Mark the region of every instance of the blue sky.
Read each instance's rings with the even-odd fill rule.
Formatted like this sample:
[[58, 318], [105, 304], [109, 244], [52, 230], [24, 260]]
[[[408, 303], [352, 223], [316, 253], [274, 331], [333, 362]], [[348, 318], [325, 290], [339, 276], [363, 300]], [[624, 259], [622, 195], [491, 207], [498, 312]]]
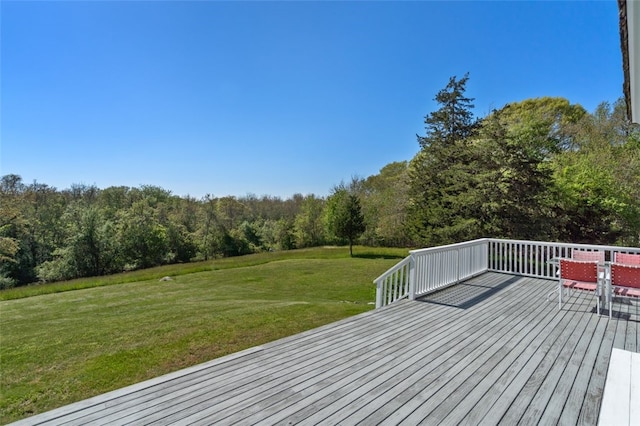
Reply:
[[437, 108], [433, 96], [453, 77], [471, 73], [466, 93], [475, 99], [475, 115], [481, 116], [508, 103], [541, 96], [562, 96], [592, 112], [601, 101], [613, 102], [623, 94], [617, 2], [192, 2], [114, 1], [28, 2], [3, 0], [0, 4], [0, 108], [0, 175], [19, 174], [27, 184], [36, 181], [62, 189], [78, 183], [101, 187], [159, 185], [177, 195], [269, 195], [287, 198], [295, 193], [327, 195], [331, 187], [354, 176], [368, 177], [392, 161], [410, 160], [419, 149], [415, 134], [424, 134], [424, 116]]

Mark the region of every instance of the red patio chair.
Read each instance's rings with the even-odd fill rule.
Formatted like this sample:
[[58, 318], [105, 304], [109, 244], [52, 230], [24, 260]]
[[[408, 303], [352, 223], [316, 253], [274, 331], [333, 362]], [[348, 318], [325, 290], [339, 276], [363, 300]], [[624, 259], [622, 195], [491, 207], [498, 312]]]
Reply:
[[613, 297], [631, 298], [640, 299], [640, 265], [631, 265], [616, 263], [611, 263], [611, 285], [609, 301], [609, 316], [611, 316]]
[[[573, 260], [588, 261], [596, 261], [604, 265], [605, 259], [605, 251], [586, 251], [574, 249], [571, 253]], [[559, 275], [559, 271], [556, 271], [556, 275]], [[603, 276], [600, 277], [603, 278]]]
[[[588, 260], [590, 261], [581, 261], [569, 259], [560, 259], [560, 273], [558, 293], [559, 293], [559, 309], [562, 309], [563, 296], [564, 290], [577, 290], [593, 292], [597, 299], [600, 295], [599, 288], [598, 261]], [[600, 314], [600, 304], [598, 300], [597, 307], [597, 313]]]
[[615, 263], [631, 265], [640, 265], [640, 254], [632, 254], [615, 252], [613, 262]]
[[605, 251], [590, 251], [572, 250], [572, 259], [576, 260], [587, 261], [597, 261], [604, 264], [605, 258]]
[[608, 274], [606, 274], [605, 261], [605, 251], [590, 251], [572, 250], [572, 259], [576, 260], [585, 261], [597, 261], [599, 264], [599, 278], [604, 282], [605, 278], [608, 279]]

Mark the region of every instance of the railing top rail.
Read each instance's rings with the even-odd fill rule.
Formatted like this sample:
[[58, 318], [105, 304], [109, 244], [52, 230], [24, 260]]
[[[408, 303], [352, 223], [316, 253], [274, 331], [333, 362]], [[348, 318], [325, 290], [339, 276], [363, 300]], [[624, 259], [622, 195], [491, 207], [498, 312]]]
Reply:
[[417, 255], [448, 250], [455, 249], [467, 246], [471, 246], [486, 242], [499, 242], [519, 244], [529, 244], [545, 246], [551, 246], [571, 248], [577, 247], [592, 250], [630, 251], [640, 252], [640, 247], [631, 247], [604, 245], [585, 244], [575, 243], [552, 242], [525, 240], [499, 239], [493, 238], [483, 238], [479, 239], [446, 245], [412, 250], [409, 251], [410, 255]]
[[471, 246], [490, 241], [490, 239], [486, 238], [481, 238], [483, 239], [478, 239], [470, 241], [463, 242], [457, 243], [441, 246], [432, 247], [420, 249], [412, 250], [409, 251], [410, 254], [422, 254], [432, 252], [444, 251], [454, 249], [461, 248], [467, 246]]
[[411, 261], [411, 256], [409, 255], [402, 260], [398, 263], [386, 271], [373, 281], [376, 282], [376, 283], [384, 279]]
[[565, 247], [570, 248], [577, 247], [589, 249], [600, 250], [625, 251], [640, 251], [640, 247], [626, 247], [620, 246], [598, 245], [589, 244], [571, 243], [553, 242], [549, 242], [526, 240], [519, 240], [501, 239], [489, 238], [485, 240], [496, 242], [503, 242], [525, 244], [551, 245], [559, 247]]

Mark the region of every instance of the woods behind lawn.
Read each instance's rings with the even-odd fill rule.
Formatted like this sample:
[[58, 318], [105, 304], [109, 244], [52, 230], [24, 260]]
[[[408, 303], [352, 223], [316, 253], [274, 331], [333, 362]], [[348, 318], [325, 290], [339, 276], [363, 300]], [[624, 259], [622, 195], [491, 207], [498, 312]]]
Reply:
[[[320, 248], [260, 254], [204, 262], [167, 266], [117, 275], [24, 287], [0, 292], [0, 424], [13, 421], [96, 395], [345, 318], [374, 308], [375, 290], [374, 279], [408, 254], [407, 250], [355, 247], [354, 258], [349, 258], [348, 248]], [[171, 276], [172, 280], [160, 281], [163, 276]]]

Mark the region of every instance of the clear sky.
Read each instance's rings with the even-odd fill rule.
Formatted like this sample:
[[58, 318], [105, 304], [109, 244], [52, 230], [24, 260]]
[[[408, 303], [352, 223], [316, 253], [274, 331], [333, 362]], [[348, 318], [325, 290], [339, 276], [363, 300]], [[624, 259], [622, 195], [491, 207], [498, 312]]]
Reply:
[[601, 101], [613, 102], [622, 95], [622, 68], [616, 1], [526, 2], [238, 2], [102, 1], [38, 2], [0, 1], [1, 116], [0, 175], [19, 174], [27, 184], [36, 180], [62, 190], [78, 183], [101, 187], [158, 185], [180, 196], [269, 195], [287, 198], [295, 193], [327, 195], [331, 187], [354, 176], [368, 177], [392, 161], [410, 160], [419, 149], [415, 134], [424, 135], [424, 116], [436, 108], [433, 98], [451, 77], [471, 73], [466, 93], [475, 99], [475, 115], [481, 116], [510, 102], [545, 96], [562, 96], [592, 112]]

